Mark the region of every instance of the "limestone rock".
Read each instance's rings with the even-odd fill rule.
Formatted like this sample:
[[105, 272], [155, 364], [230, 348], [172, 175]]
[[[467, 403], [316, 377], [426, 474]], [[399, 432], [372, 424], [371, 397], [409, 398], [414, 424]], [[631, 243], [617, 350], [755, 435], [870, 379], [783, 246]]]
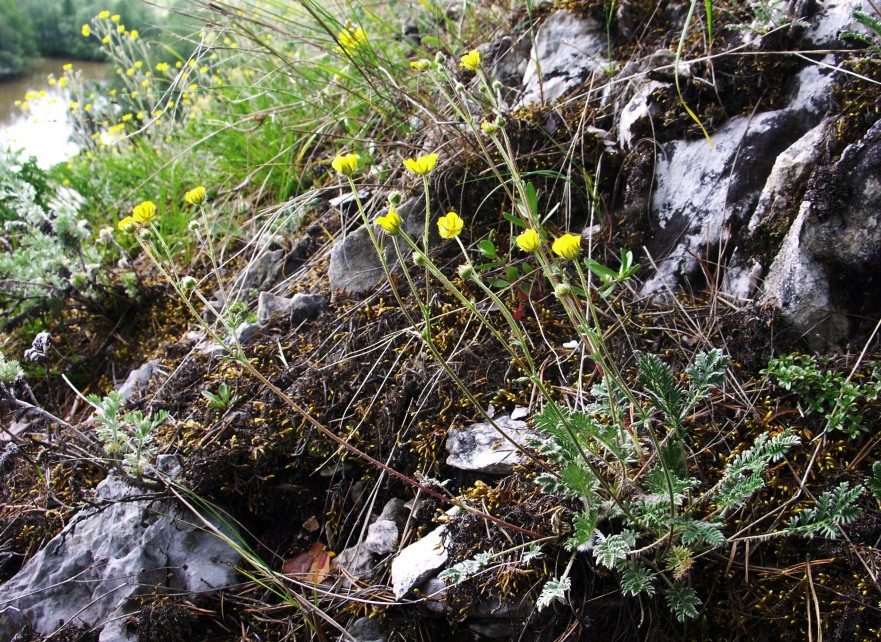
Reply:
[[838, 347], [852, 339], [860, 340], [868, 327], [861, 327], [861, 320], [873, 325], [881, 310], [877, 297], [878, 281], [877, 266], [881, 260], [881, 211], [877, 208], [881, 198], [881, 121], [878, 121], [859, 143], [849, 146], [835, 165], [817, 167], [812, 174], [798, 216], [790, 229], [765, 281], [762, 300], [775, 305], [794, 329], [804, 336], [813, 350], [823, 350]]
[[264, 252], [252, 260], [244, 272], [237, 277], [231, 290], [238, 292], [265, 291], [269, 290], [283, 278], [286, 251], [281, 249]]
[[538, 30], [532, 56], [523, 78], [523, 90], [517, 106], [524, 106], [538, 102], [552, 103], [587, 80], [591, 75], [604, 73], [608, 62], [605, 57], [608, 43], [603, 25], [591, 18], [580, 18], [567, 10], [559, 10], [550, 16]]
[[391, 578], [392, 586], [396, 599], [400, 600], [405, 596], [415, 587], [443, 568], [448, 559], [448, 552], [443, 544], [443, 538], [447, 530], [447, 526], [440, 526], [418, 541], [403, 549], [393, 561], [391, 567]]
[[[41, 635], [47, 635], [64, 623], [101, 628], [113, 618], [120, 618], [136, 608], [132, 598], [164, 588], [175, 592], [198, 593], [224, 588], [237, 581], [235, 565], [240, 563], [240, 556], [219, 537], [196, 526], [198, 520], [185, 508], [171, 501], [135, 499], [144, 492], [112, 474], [98, 486], [96, 502], [101, 508], [84, 510], [57, 536], [24, 565], [21, 571], [0, 588], [0, 635], [9, 623], [16, 620], [16, 611], [25, 615]], [[126, 639], [120, 629], [111, 627], [101, 639]]]
[[[457, 429], [450, 430], [447, 437], [446, 447], [449, 454], [446, 461], [448, 465], [461, 469], [496, 474], [507, 474], [513, 471], [514, 466], [523, 462], [524, 458], [520, 451], [489, 422], [473, 423], [461, 430]], [[509, 415], [500, 415], [493, 420], [498, 427], [520, 445], [524, 445], [530, 432], [525, 422], [511, 419]]]
[[391, 554], [397, 550], [399, 538], [399, 533], [398, 526], [392, 520], [379, 519], [368, 527], [368, 533], [364, 543], [364, 547], [374, 554], [382, 556]]
[[820, 122], [830, 97], [831, 76], [817, 67], [808, 67], [797, 76], [789, 104], [783, 109], [731, 119], [712, 134], [713, 148], [705, 140], [675, 141], [664, 145], [655, 168], [656, 187], [651, 204], [655, 235], [645, 246], [658, 265], [658, 273], [647, 280], [642, 289], [642, 294], [655, 295], [665, 292], [665, 285], [674, 289], [700, 272], [699, 256], [712, 263], [718, 261], [723, 247], [736, 244], [746, 230], [746, 223], [752, 215], [774, 165], [774, 160]]
[[298, 293], [291, 300], [292, 302], [289, 311], [289, 321], [291, 325], [295, 327], [304, 322], [312, 320], [318, 317], [324, 310], [326, 306], [326, 302], [325, 297], [321, 295]]
[[367, 228], [363, 225], [336, 242], [331, 250], [331, 256], [328, 271], [331, 288], [335, 290], [341, 290], [351, 294], [361, 294], [369, 291], [382, 281], [385, 275], [375, 248], [370, 238]]
[[158, 360], [151, 360], [129, 374], [126, 380], [118, 389], [123, 401], [127, 401], [133, 397], [138, 396], [146, 389], [150, 381], [162, 376], [161, 362]]

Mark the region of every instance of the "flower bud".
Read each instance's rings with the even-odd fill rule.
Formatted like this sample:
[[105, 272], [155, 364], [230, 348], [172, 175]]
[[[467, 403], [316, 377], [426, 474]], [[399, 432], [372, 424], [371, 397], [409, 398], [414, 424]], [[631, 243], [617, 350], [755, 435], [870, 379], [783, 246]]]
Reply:
[[392, 191], [388, 196], [388, 203], [391, 205], [396, 206], [400, 204], [402, 200], [402, 194], [398, 191]]
[[415, 265], [422, 266], [426, 264], [426, 257], [422, 253], [414, 251], [412, 255], [412, 259]]
[[554, 293], [555, 297], [559, 298], [563, 298], [567, 296], [571, 293], [571, 289], [569, 285], [564, 283], [560, 283], [554, 287]]
[[189, 275], [184, 277], [181, 281], [180, 286], [182, 291], [189, 291], [195, 288], [197, 284], [197, 282], [195, 278]]
[[457, 271], [459, 276], [464, 280], [469, 280], [473, 278], [475, 274], [475, 269], [473, 265], [469, 263], [465, 263], [458, 266]]

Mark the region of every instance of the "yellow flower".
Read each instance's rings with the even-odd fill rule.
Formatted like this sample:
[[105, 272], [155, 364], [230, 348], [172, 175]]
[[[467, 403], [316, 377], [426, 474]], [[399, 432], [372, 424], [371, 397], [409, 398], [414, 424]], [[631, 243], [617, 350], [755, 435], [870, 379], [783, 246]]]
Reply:
[[359, 158], [358, 154], [352, 153], [354, 154], [339, 155], [333, 159], [332, 164], [333, 169], [345, 176], [350, 176], [357, 170], [358, 166]]
[[139, 36], [139, 32], [134, 29], [130, 31], [129, 35], [132, 40], [136, 40]]
[[168, 71], [169, 69], [169, 64], [166, 62], [161, 62], [156, 65], [156, 70], [162, 72]]
[[98, 14], [98, 18], [101, 19], [106, 19], [110, 17], [110, 13], [109, 10], [103, 10]]
[[441, 237], [447, 239], [452, 239], [458, 236], [463, 228], [465, 222], [454, 212], [449, 212], [438, 220], [438, 229]]
[[84, 37], [89, 37], [91, 33], [90, 26], [87, 24], [83, 24], [82, 27], [81, 32]]
[[576, 259], [579, 253], [581, 239], [580, 235], [566, 234], [554, 240], [552, 247], [553, 252], [559, 256], [566, 259], [572, 260]]
[[204, 186], [199, 186], [187, 192], [186, 193], [184, 199], [187, 203], [194, 205], [201, 205], [207, 198]]
[[532, 229], [527, 229], [526, 231], [517, 236], [516, 241], [517, 246], [522, 250], [526, 252], [533, 252], [540, 246], [541, 242], [540, 236], [536, 230]]
[[348, 26], [338, 33], [337, 39], [342, 49], [348, 52], [356, 50], [367, 44], [367, 38], [366, 33], [362, 27], [356, 27]]
[[402, 219], [393, 206], [391, 206], [387, 215], [378, 217], [375, 222], [380, 225], [387, 234], [394, 236], [400, 232], [402, 223]]
[[410, 62], [410, 66], [418, 71], [425, 71], [431, 69], [432, 65], [431, 61], [427, 59], [418, 59], [420, 60]]
[[118, 229], [125, 233], [132, 233], [138, 226], [133, 217], [128, 216], [118, 221]]
[[133, 113], [127, 113], [122, 116], [122, 121], [125, 122], [131, 121], [133, 117]]
[[105, 35], [102, 39], [102, 44], [107, 44], [110, 42], [110, 38], [109, 35]]
[[111, 16], [111, 21], [115, 23], [119, 22], [120, 18], [120, 16], [119, 14], [115, 14]]
[[407, 169], [416, 174], [423, 175], [431, 171], [435, 166], [438, 158], [438, 154], [434, 153], [432, 154], [424, 155], [414, 159], [405, 159], [403, 163]]
[[481, 55], [477, 50], [473, 50], [461, 57], [460, 67], [471, 71], [475, 71], [479, 68], [481, 61]]
[[117, 33], [124, 33], [125, 31], [125, 26], [121, 24], [117, 26]]
[[65, 71], [69, 71], [73, 68], [72, 64], [68, 63], [68, 64], [63, 65], [63, 70]]
[[131, 218], [137, 223], [145, 223], [150, 221], [154, 217], [156, 208], [155, 204], [150, 201], [145, 201], [134, 207]]

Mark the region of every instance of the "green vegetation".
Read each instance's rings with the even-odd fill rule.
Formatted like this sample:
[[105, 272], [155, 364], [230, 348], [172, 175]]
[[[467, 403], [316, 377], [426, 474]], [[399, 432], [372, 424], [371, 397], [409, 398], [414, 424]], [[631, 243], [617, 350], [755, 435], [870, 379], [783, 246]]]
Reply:
[[[583, 96], [557, 107], [510, 108], [511, 90], [495, 78], [493, 54], [484, 49], [487, 25], [529, 38], [546, 10], [528, 3], [467, 3], [456, 14], [435, 3], [352, 3], [343, 11], [314, 1], [182, 5], [177, 36], [159, 36], [141, 5], [61, 2], [53, 20], [27, 20], [32, 0], [2, 18], [29, 38], [4, 42], [23, 61], [38, 30], [69, 53], [111, 61], [116, 82], [99, 93], [71, 69], [55, 80], [69, 88], [81, 154], [46, 173], [14, 156], [0, 158], [0, 307], [3, 313], [0, 410], [10, 414], [46, 408], [34, 423], [47, 436], [19, 442], [27, 457], [14, 464], [4, 500], [27, 508], [27, 519], [8, 518], [9, 545], [25, 557], [54, 533], [110, 468], [163, 488], [203, 514], [221, 515], [217, 502], [244, 524], [240, 540], [219, 531], [246, 558], [248, 585], [196, 600], [197, 639], [328, 639], [328, 631], [367, 613], [399, 631], [401, 639], [444, 639], [480, 600], [536, 605], [516, 623], [554, 639], [612, 631], [627, 639], [679, 639], [718, 629], [804, 640], [831, 627], [803, 617], [815, 609], [847, 635], [877, 615], [875, 586], [865, 581], [859, 548], [880, 518], [881, 448], [873, 433], [881, 378], [871, 365], [816, 358], [730, 340], [728, 327], [762, 323], [737, 308], [683, 295], [664, 310], [634, 296], [643, 269], [609, 208], [618, 188], [609, 171], [631, 160], [607, 147], [586, 125], [610, 116]], [[449, 618], [428, 618], [407, 603], [390, 608], [388, 565], [360, 584], [325, 569], [306, 582], [281, 573], [285, 561], [319, 543], [338, 553], [356, 543], [384, 502], [394, 497], [421, 501], [399, 543], [406, 547], [445, 520], [450, 560], [444, 572]], [[668, 49], [678, 62], [694, 57], [691, 20], [702, 15], [706, 43], [721, 47], [737, 14], [778, 22], [777, 4], [691, 3], [682, 32], [664, 33], [652, 3], [634, 18], [648, 42], [618, 37], [616, 2], [573, 4], [602, 18], [611, 57]], [[240, 281], [269, 252], [310, 247], [268, 290], [328, 295], [328, 311], [293, 330], [284, 320], [249, 342], [237, 335], [241, 323], [254, 320], [257, 298]], [[521, 462], [505, 477], [453, 473], [442, 461], [447, 431], [476, 420], [488, 422], [516, 447]], [[353, 297], [330, 292], [326, 277], [332, 244], [360, 235], [362, 224], [383, 276], [373, 292]], [[169, 379], [130, 401], [110, 389], [125, 373], [149, 359], [160, 359]], [[679, 100], [664, 123], [694, 119], [710, 138], [713, 126], [674, 73]], [[506, 434], [493, 411], [527, 408], [534, 435], [524, 446]], [[18, 356], [41, 330], [52, 336], [41, 359], [22, 367], [2, 355]], [[180, 453], [186, 472], [174, 481], [155, 471], [155, 456]], [[157, 610], [188, 598], [144, 596]], [[766, 370], [742, 365], [758, 353]], [[36, 390], [23, 402], [25, 373]], [[817, 587], [837, 600], [817, 600]]]

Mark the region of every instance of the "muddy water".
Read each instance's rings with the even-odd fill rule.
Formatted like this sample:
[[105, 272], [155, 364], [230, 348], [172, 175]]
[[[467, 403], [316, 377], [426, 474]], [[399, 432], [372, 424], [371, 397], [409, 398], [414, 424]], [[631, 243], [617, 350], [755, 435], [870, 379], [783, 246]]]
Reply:
[[[81, 78], [88, 86], [95, 82], [102, 82], [106, 77], [108, 67], [106, 63], [87, 62], [59, 59], [47, 59], [38, 63], [28, 75], [0, 83], [0, 147], [22, 149], [25, 156], [36, 156], [40, 167], [47, 167], [66, 160], [77, 152], [78, 148], [70, 139], [73, 123], [68, 110], [69, 93], [67, 88], [61, 88], [58, 84], [50, 85], [47, 79], [50, 73], [59, 78], [64, 74], [63, 65], [70, 63], [74, 66], [72, 71], [80, 70]], [[25, 95], [31, 92], [38, 94], [42, 89], [46, 95], [27, 101], [29, 107], [26, 111], [15, 105], [15, 101], [25, 101]]]

